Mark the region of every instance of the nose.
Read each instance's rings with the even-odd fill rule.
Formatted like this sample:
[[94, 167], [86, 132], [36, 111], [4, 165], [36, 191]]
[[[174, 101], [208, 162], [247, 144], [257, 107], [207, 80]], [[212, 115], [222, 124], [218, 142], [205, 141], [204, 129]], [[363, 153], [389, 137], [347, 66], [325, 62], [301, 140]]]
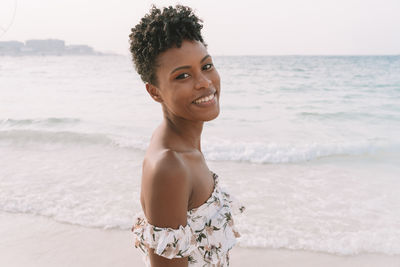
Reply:
[[211, 84], [212, 83], [210, 79], [202, 73], [200, 75], [199, 73], [197, 80], [196, 79], [195, 89], [200, 89], [209, 88]]

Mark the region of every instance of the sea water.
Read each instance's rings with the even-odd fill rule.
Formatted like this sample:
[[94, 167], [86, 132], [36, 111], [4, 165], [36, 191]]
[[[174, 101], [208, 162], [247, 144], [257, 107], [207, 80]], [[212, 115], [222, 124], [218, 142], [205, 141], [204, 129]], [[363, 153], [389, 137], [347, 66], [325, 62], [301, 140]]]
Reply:
[[[213, 59], [221, 77], [221, 112], [218, 118], [204, 125], [202, 148], [210, 168], [220, 176], [222, 185], [234, 194], [247, 208], [244, 215], [235, 218], [242, 236], [239, 246], [248, 247], [281, 248], [328, 252], [343, 255], [362, 253], [400, 254], [400, 56], [248, 56], [217, 57]], [[46, 216], [58, 221], [90, 227], [112, 228], [129, 230], [135, 213], [140, 210], [139, 196], [142, 158], [152, 132], [162, 119], [161, 107], [149, 97], [128, 56], [39, 56], [35, 57], [0, 57], [0, 211]]]

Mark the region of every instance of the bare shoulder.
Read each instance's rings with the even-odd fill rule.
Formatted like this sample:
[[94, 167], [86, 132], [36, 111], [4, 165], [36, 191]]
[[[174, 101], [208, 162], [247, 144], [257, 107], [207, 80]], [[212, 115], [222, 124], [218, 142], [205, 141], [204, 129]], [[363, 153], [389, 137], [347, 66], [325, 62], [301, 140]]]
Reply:
[[164, 149], [156, 153], [152, 153], [151, 159], [146, 157], [144, 163], [144, 167], [146, 171], [150, 171], [151, 173], [168, 171], [168, 173], [175, 172], [178, 174], [186, 171], [186, 167], [184, 161], [181, 157], [179, 153], [170, 149]]
[[180, 155], [176, 152], [169, 149], [165, 149], [152, 155], [151, 158], [146, 158], [143, 165], [142, 192], [145, 204], [145, 214], [150, 224], [162, 227], [178, 228], [180, 225], [185, 226], [187, 221], [187, 211], [191, 190], [191, 185], [188, 177], [189, 171]]

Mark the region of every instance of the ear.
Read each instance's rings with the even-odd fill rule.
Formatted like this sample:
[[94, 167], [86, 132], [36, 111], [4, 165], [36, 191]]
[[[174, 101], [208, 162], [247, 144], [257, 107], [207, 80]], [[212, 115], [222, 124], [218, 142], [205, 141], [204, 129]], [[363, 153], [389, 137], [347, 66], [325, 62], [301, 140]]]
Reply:
[[150, 96], [156, 101], [160, 103], [164, 102], [163, 101], [159, 90], [156, 86], [149, 83], [145, 83], [146, 89]]

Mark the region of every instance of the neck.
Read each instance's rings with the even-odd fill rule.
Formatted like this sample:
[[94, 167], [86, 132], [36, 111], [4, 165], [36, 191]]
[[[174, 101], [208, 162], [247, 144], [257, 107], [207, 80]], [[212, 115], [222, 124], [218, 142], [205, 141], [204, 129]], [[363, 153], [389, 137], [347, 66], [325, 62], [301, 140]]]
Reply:
[[191, 121], [181, 118], [173, 116], [168, 116], [164, 113], [164, 121], [163, 123], [169, 132], [172, 132], [177, 138], [173, 140], [176, 145], [181, 146], [181, 145], [188, 149], [195, 149], [201, 152], [201, 135], [203, 127], [204, 122], [200, 121]]

